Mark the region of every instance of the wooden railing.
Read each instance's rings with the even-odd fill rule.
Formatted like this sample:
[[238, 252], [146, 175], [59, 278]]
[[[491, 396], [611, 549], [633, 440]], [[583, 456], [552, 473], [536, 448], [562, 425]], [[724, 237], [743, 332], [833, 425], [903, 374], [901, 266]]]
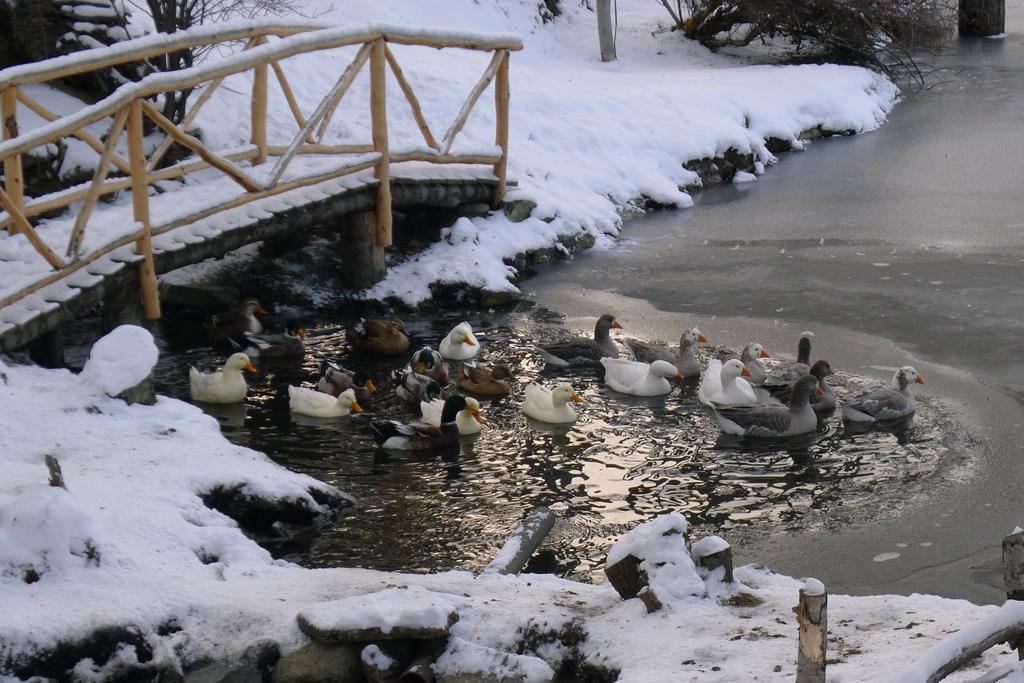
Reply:
[[[0, 194], [0, 227], [27, 240], [54, 271], [0, 300], [2, 308], [72, 273], [116, 249], [134, 243], [141, 260], [139, 276], [146, 317], [160, 317], [151, 238], [216, 213], [269, 196], [372, 168], [376, 179], [375, 239], [379, 246], [390, 246], [392, 237], [390, 164], [405, 161], [490, 165], [498, 179], [495, 202], [502, 200], [508, 160], [509, 53], [523, 47], [516, 36], [418, 30], [376, 25], [349, 28], [286, 24], [257, 27], [236, 25], [196, 29], [172, 35], [153, 35], [104, 48], [0, 71], [0, 118], [3, 130], [0, 152], [5, 179]], [[388, 44], [489, 51], [494, 55], [440, 141], [433, 135], [414, 92]], [[193, 47], [241, 42], [243, 49], [223, 59], [212, 59], [186, 70], [152, 74], [135, 83], [125, 84], [103, 100], [67, 116], [57, 116], [27, 94], [21, 87]], [[198, 113], [228, 76], [251, 71], [250, 144], [243, 149], [215, 150], [186, 131]], [[44, 196], [25, 196], [22, 157], [32, 149], [69, 137], [80, 139], [101, 156], [90, 182]], [[147, 189], [154, 183], [178, 178], [212, 168], [236, 182], [242, 193], [159, 225], [152, 224]], [[282, 61], [292, 56], [359, 45], [358, 52], [307, 118], [292, 92]], [[323, 139], [343, 97], [368, 63], [372, 140], [357, 144], [327, 144]], [[83, 253], [82, 246], [91, 215], [100, 198], [130, 188], [137, 230]], [[493, 81], [495, 97], [495, 153], [454, 154], [453, 145], [483, 92]], [[426, 147], [394, 151], [389, 144], [385, 73], [389, 68], [409, 105]], [[267, 123], [270, 70], [300, 131], [286, 140], [270, 140]], [[75, 219], [62, 258], [42, 239], [33, 222], [46, 214], [71, 209]], [[158, 95], [201, 87], [179, 125], [167, 119], [151, 101]], [[304, 155], [331, 155], [348, 161], [321, 172], [284, 179], [284, 175], [296, 157]], [[147, 118], [164, 133], [164, 139], [147, 158], [144, 150], [143, 121]], [[22, 105], [47, 121], [44, 126], [19, 134], [17, 114]], [[194, 156], [164, 167], [160, 166], [174, 142], [192, 152]], [[104, 120], [110, 122], [103, 140], [86, 129]]]

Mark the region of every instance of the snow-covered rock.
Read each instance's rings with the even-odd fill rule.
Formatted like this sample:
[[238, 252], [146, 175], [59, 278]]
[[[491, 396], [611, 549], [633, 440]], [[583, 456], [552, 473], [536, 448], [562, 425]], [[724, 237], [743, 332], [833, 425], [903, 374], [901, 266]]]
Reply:
[[135, 325], [121, 325], [96, 342], [91, 349], [89, 358], [80, 376], [83, 381], [87, 382], [108, 396], [115, 397], [143, 382], [150, 376], [159, 356], [159, 352], [151, 334], [143, 328]]

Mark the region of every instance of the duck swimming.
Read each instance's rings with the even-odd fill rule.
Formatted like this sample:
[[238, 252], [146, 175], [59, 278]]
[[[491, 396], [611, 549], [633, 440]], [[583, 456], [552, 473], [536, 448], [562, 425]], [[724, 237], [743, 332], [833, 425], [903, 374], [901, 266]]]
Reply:
[[358, 368], [351, 370], [344, 367], [336, 361], [324, 359], [319, 366], [320, 375], [317, 385], [317, 390], [323, 393], [338, 396], [343, 392], [349, 389], [354, 389], [357, 400], [362, 401], [368, 400], [371, 394], [375, 393], [376, 388], [369, 373], [365, 369]]
[[350, 328], [346, 329], [346, 338], [355, 350], [385, 355], [395, 355], [406, 353], [410, 346], [410, 341], [403, 324], [400, 320], [390, 319], [361, 319], [359, 323]]
[[467, 403], [464, 397], [456, 395], [445, 400], [441, 413], [440, 426], [434, 426], [421, 421], [404, 424], [392, 421], [375, 421], [370, 424], [370, 428], [376, 441], [382, 448], [397, 450], [434, 450], [459, 447], [459, 429], [455, 422], [459, 412], [466, 409]]
[[257, 334], [263, 333], [264, 328], [256, 315], [265, 315], [266, 311], [256, 299], [250, 298], [244, 300], [232, 311], [211, 316], [208, 322], [208, 327], [214, 340], [221, 341], [234, 338], [242, 338], [246, 333]]
[[905, 366], [896, 371], [889, 386], [860, 394], [843, 402], [842, 410], [844, 419], [855, 422], [871, 422], [897, 419], [911, 415], [916, 412], [916, 401], [911, 386], [913, 384], [924, 384], [924, 380], [912, 366]]
[[623, 329], [622, 325], [610, 314], [602, 314], [595, 324], [593, 339], [579, 338], [560, 343], [552, 344], [537, 348], [542, 357], [548, 364], [556, 366], [583, 365], [597, 365], [603, 357], [617, 358], [619, 354], [617, 346], [610, 336], [610, 329]]
[[449, 380], [449, 368], [442, 354], [428, 346], [425, 346], [414, 354], [410, 362], [411, 369], [418, 374], [424, 375], [436, 381], [442, 386], [447, 385]]
[[676, 350], [669, 347], [642, 341], [631, 338], [625, 338], [624, 343], [633, 353], [637, 361], [648, 363], [652, 363], [656, 360], [663, 360], [673, 365], [687, 379], [699, 379], [701, 375], [701, 369], [694, 353], [698, 343], [706, 343], [707, 340], [697, 327], [692, 327], [682, 333], [679, 346]]
[[622, 359], [602, 358], [601, 362], [605, 369], [604, 381], [611, 389], [624, 394], [647, 397], [668, 394], [673, 390], [668, 378], [685, 379], [675, 366], [663, 360], [656, 360], [651, 363], [647, 363]]
[[[828, 377], [835, 374], [827, 360], [818, 360], [811, 366], [809, 374], [818, 378], [821, 392], [812, 394], [810, 400], [813, 410], [817, 413], [828, 413], [835, 409], [836, 403], [834, 391], [828, 382]], [[792, 386], [792, 385], [775, 385], [755, 387], [759, 402], [777, 402], [783, 404], [788, 404]]]
[[487, 365], [478, 365], [470, 363], [464, 363], [460, 371], [460, 376], [456, 382], [456, 386], [463, 391], [483, 396], [503, 396], [509, 394], [509, 386], [507, 380], [512, 379], [512, 373], [508, 366], [502, 363]]
[[806, 331], [801, 333], [797, 349], [797, 358], [796, 362], [779, 365], [770, 372], [763, 383], [767, 385], [789, 385], [810, 371], [811, 339], [814, 335], [813, 332]]
[[295, 386], [288, 386], [290, 410], [297, 414], [326, 418], [347, 416], [351, 413], [359, 413], [363, 411], [356, 398], [356, 392], [352, 389], [348, 389], [335, 398], [329, 394], [312, 389]]
[[274, 334], [259, 334], [247, 332], [243, 335], [245, 342], [242, 346], [242, 351], [251, 357], [267, 358], [274, 357], [296, 357], [303, 356], [305, 352], [305, 346], [304, 341], [306, 334], [304, 330], [290, 320], [286, 325], [284, 333]]
[[442, 341], [439, 346], [440, 355], [450, 360], [467, 360], [475, 357], [479, 350], [479, 345], [471, 327], [468, 322], [462, 322], [454, 327]]
[[190, 368], [190, 393], [193, 400], [209, 403], [237, 403], [244, 401], [247, 391], [247, 384], [242, 374], [243, 370], [249, 372], [257, 372], [256, 368], [252, 365], [248, 356], [243, 353], [235, 353], [228, 358], [222, 368], [210, 373], [202, 373], [194, 367]]
[[752, 386], [744, 378], [749, 377], [750, 372], [740, 360], [735, 358], [722, 362], [716, 359], [710, 361], [702, 376], [701, 383], [698, 390], [698, 399], [706, 405], [736, 405], [753, 404], [757, 402], [757, 397]]
[[395, 390], [396, 395], [407, 404], [412, 407], [418, 406], [422, 401], [428, 401], [442, 396], [442, 387], [435, 381], [423, 375], [411, 371], [395, 372], [394, 377], [397, 383]]
[[523, 410], [526, 415], [541, 422], [560, 424], [576, 422], [578, 416], [567, 403], [571, 402], [583, 403], [583, 399], [576, 394], [571, 384], [564, 382], [557, 385], [551, 390], [535, 382], [526, 385], [524, 397]]
[[810, 404], [811, 395], [822, 390], [818, 386], [819, 379], [810, 375], [806, 375], [793, 384], [788, 406], [763, 404], [728, 406], [714, 406], [716, 418], [723, 432], [735, 435], [762, 438], [776, 438], [796, 435], [815, 431], [817, 427], [817, 418]]
[[[481, 424], [483, 420], [480, 413], [480, 404], [475, 398], [465, 397], [466, 407], [457, 413], [455, 420], [460, 435], [469, 435], [479, 433], [482, 429]], [[442, 414], [445, 401], [437, 398], [429, 402], [421, 402], [422, 421], [436, 427], [440, 427]]]

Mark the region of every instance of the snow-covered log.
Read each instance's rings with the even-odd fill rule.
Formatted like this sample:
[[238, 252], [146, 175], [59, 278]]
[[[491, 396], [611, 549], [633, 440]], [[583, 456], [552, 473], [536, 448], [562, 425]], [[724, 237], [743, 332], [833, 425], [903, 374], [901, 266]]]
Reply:
[[518, 574], [526, 564], [554, 526], [555, 520], [554, 514], [548, 507], [538, 507], [528, 513], [520, 525], [505, 543], [499, 553], [487, 566], [484, 571], [502, 574]]

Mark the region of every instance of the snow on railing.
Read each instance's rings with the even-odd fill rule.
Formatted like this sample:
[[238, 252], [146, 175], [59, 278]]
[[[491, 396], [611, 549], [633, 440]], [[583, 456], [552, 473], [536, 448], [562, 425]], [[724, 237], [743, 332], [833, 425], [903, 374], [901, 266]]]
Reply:
[[[507, 171], [509, 79], [509, 52], [523, 48], [517, 35], [373, 24], [339, 27], [306, 22], [251, 24], [230, 22], [171, 34], [155, 34], [117, 44], [0, 71], [0, 118], [3, 131], [0, 151], [5, 181], [0, 191], [0, 227], [25, 238], [54, 271], [0, 299], [0, 308], [20, 300], [132, 241], [142, 259], [139, 277], [147, 318], [159, 317], [151, 238], [205, 216], [267, 197], [372, 168], [376, 179], [375, 241], [379, 249], [391, 245], [390, 164], [403, 161], [489, 165], [498, 179], [495, 204], [502, 199]], [[388, 43], [494, 52], [493, 57], [439, 143], [429, 128], [417, 98]], [[192, 47], [234, 42], [246, 40], [242, 51], [178, 71], [149, 74], [138, 82], [124, 84], [110, 95], [67, 116], [58, 116], [28, 95], [20, 85], [43, 82]], [[252, 71], [252, 95], [250, 99], [250, 146], [240, 150], [215, 150], [185, 130], [227, 76]], [[80, 139], [101, 155], [91, 182], [39, 197], [25, 197], [22, 156], [31, 150], [69, 137]], [[147, 190], [152, 183], [180, 178], [205, 169], [216, 169], [240, 187], [241, 193], [165, 225], [152, 225]], [[356, 45], [362, 47], [307, 119], [295, 98], [281, 62], [292, 56]], [[361, 144], [325, 144], [323, 139], [342, 98], [366, 64], [369, 64], [371, 140]], [[138, 229], [82, 254], [80, 250], [91, 215], [101, 197], [131, 188], [133, 213]], [[409, 105], [427, 148], [393, 153], [389, 144], [385, 91], [389, 68]], [[495, 153], [452, 153], [453, 145], [482, 93], [493, 81], [495, 94]], [[269, 73], [271, 69], [300, 131], [282, 144], [270, 144], [267, 125]], [[62, 260], [32, 223], [45, 214], [70, 209], [77, 211]], [[168, 119], [150, 100], [158, 95], [192, 89], [205, 84], [179, 124]], [[325, 170], [287, 173], [295, 158], [302, 155], [333, 156], [350, 160]], [[165, 139], [147, 158], [143, 146], [144, 117], [165, 133]], [[46, 124], [20, 135], [17, 114], [19, 103], [45, 120]], [[160, 165], [174, 143], [192, 152], [194, 157], [170, 166]], [[107, 118], [111, 121], [103, 142], [86, 128]], [[123, 133], [126, 137], [127, 159], [119, 153]]]

